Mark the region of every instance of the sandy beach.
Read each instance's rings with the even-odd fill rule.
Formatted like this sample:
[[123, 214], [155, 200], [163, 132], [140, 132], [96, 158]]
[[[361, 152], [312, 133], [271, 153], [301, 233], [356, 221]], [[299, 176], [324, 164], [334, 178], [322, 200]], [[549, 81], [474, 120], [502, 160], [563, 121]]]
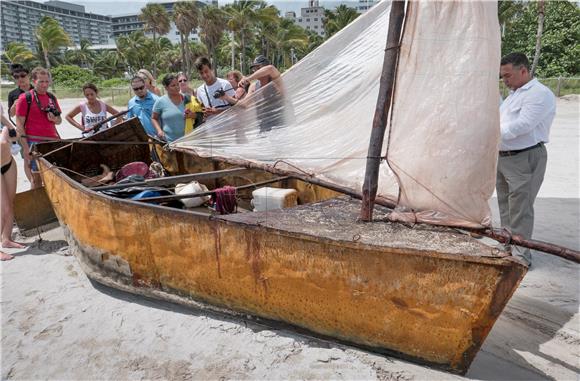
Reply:
[[[26, 250], [6, 250], [16, 255], [14, 260], [0, 263], [1, 379], [29, 380], [44, 379], [74, 380], [147, 379], [189, 380], [194, 379], [301, 379], [428, 380], [473, 379], [486, 380], [580, 380], [580, 266], [546, 254], [534, 253], [533, 266], [501, 315], [465, 377], [459, 376], [300, 333], [286, 326], [263, 326], [250, 317], [240, 318], [203, 310], [195, 310], [114, 290], [89, 281], [70, 252], [61, 229], [57, 228], [31, 238], [19, 239], [30, 245]], [[536, 203], [535, 238], [580, 250], [580, 96], [560, 97], [548, 147], [548, 166], [544, 183]], [[62, 137], [77, 137], [81, 132], [64, 124], [59, 129]], [[19, 159], [19, 192], [29, 188]], [[72, 108], [79, 100], [64, 100], [60, 103], [65, 110]], [[497, 226], [497, 202], [492, 198], [491, 204]]]

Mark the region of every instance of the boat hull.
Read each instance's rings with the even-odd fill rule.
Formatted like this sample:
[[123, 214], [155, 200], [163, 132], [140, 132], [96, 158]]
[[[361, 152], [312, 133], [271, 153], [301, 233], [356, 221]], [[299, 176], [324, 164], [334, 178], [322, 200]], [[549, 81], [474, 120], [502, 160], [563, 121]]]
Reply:
[[[386, 247], [368, 242], [354, 234], [348, 239], [301, 230], [279, 228], [267, 213], [261, 221], [257, 213], [212, 219], [196, 213], [113, 198], [92, 191], [71, 179], [43, 158], [41, 163], [46, 190], [74, 253], [89, 277], [101, 283], [130, 292], [186, 304], [204, 303], [295, 325], [316, 333], [443, 368], [458, 373], [465, 372], [509, 299], [526, 272], [526, 267], [512, 257], [494, 253], [487, 256], [452, 253], [425, 248], [397, 246]], [[320, 206], [322, 211], [333, 209], [331, 204]]]

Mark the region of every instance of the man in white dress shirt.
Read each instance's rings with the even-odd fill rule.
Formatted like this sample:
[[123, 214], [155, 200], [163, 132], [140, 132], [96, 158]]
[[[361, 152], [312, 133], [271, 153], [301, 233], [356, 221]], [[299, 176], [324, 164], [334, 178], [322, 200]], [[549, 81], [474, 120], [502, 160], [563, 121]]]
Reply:
[[[500, 106], [501, 141], [499, 155], [496, 186], [502, 226], [508, 228], [514, 233], [529, 239], [532, 235], [534, 220], [534, 202], [543, 181], [547, 160], [547, 153], [544, 144], [549, 141], [549, 133], [556, 109], [556, 101], [553, 92], [531, 76], [529, 61], [523, 53], [511, 53], [501, 59], [500, 75], [506, 86], [510, 89], [510, 93]], [[529, 249], [516, 248], [514, 254], [531, 265], [531, 254]]]

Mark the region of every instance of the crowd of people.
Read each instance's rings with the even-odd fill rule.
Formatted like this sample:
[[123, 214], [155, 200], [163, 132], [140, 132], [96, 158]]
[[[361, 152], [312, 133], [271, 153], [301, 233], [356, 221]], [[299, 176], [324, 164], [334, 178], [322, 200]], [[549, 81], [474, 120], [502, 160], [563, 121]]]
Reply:
[[[545, 145], [549, 140], [549, 131], [555, 115], [555, 95], [530, 74], [530, 62], [523, 53], [511, 53], [501, 59], [500, 75], [511, 94], [500, 104], [500, 122], [501, 140], [497, 170], [497, 192], [502, 226], [526, 238], [531, 238], [534, 220], [534, 202], [542, 183], [546, 167], [547, 155]], [[190, 132], [196, 127], [237, 104], [263, 87], [263, 97], [273, 98], [269, 106], [258, 110], [258, 117], [271, 111], [268, 107], [283, 108], [279, 71], [263, 56], [257, 56], [251, 66], [252, 74], [244, 76], [238, 71], [230, 71], [224, 79], [217, 77], [208, 57], [201, 57], [196, 60], [195, 67], [203, 84], [196, 89], [191, 88], [186, 73], [168, 74], [161, 80], [166, 92], [162, 96], [150, 71], [141, 68], [129, 83], [135, 95], [128, 102], [127, 117], [139, 119], [147, 134], [170, 143]], [[31, 147], [42, 141], [60, 139], [56, 126], [62, 122], [61, 109], [56, 97], [48, 91], [51, 80], [49, 71], [39, 67], [30, 72], [21, 65], [12, 65], [12, 74], [17, 86], [8, 96], [9, 117], [16, 117], [14, 124], [2, 115], [2, 131], [0, 138], [2, 149], [2, 215], [0, 229], [3, 247], [18, 248], [20, 244], [12, 240], [13, 202], [16, 190], [16, 169], [11, 156], [19, 151], [24, 160], [24, 171], [33, 188], [41, 186], [42, 182], [35, 161], [30, 154]], [[98, 88], [93, 84], [85, 84], [82, 90], [86, 99], [68, 113], [65, 119], [85, 135], [89, 136], [108, 119], [108, 115], [119, 116], [118, 110], [98, 98]], [[531, 265], [530, 250], [516, 249], [516, 254]], [[260, 125], [260, 130], [270, 130], [272, 125], [271, 121]], [[12, 259], [11, 255], [0, 252], [2, 260]], [[118, 116], [113, 124], [122, 122]], [[275, 86], [265, 86], [273, 81]], [[74, 119], [80, 114], [80, 121]]]

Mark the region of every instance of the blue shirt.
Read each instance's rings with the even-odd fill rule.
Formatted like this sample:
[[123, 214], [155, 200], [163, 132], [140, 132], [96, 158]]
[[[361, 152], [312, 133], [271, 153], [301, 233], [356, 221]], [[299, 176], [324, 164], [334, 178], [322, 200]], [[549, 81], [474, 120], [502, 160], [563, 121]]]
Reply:
[[183, 99], [179, 105], [175, 105], [167, 95], [164, 95], [156, 101], [153, 107], [153, 112], [159, 114], [159, 119], [167, 141], [171, 142], [179, 138], [184, 136], [185, 124], [185, 116], [184, 118], [185, 105]]
[[153, 110], [153, 106], [159, 97], [156, 95], [148, 91], [145, 97], [142, 99], [136, 96], [129, 100], [128, 105], [129, 112], [127, 114], [127, 118], [138, 117], [140, 122], [148, 135], [152, 136], [156, 136], [156, 131], [152, 124], [151, 119], [152, 114]]

